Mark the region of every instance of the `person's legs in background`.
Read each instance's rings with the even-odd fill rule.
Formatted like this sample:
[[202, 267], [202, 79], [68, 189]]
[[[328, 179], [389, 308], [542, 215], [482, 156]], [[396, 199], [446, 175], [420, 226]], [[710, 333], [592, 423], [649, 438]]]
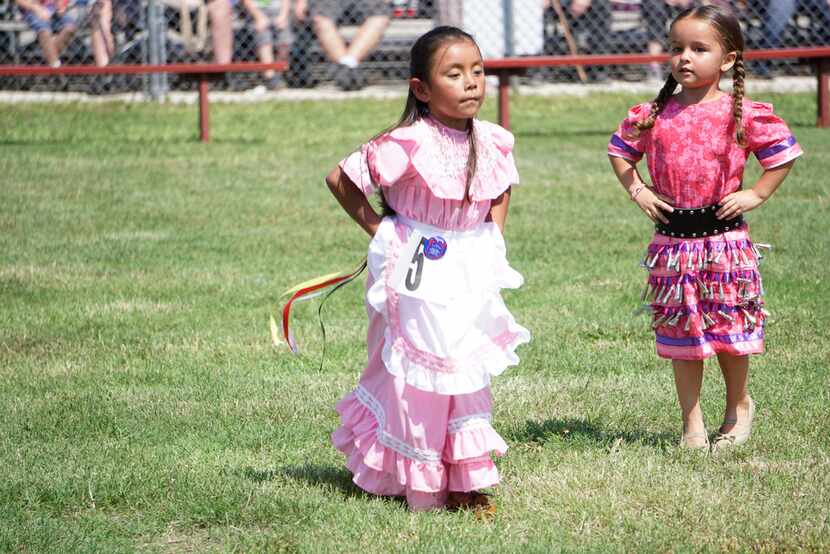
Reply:
[[[664, 45], [667, 34], [667, 28], [672, 16], [669, 12], [669, 7], [664, 0], [643, 0], [641, 7], [646, 29], [647, 37], [647, 50], [650, 55], [658, 55], [664, 52]], [[665, 80], [663, 66], [658, 62], [654, 62], [649, 65], [648, 72], [648, 79], [661, 82]]]
[[111, 30], [112, 18], [112, 7], [111, 0], [97, 0], [92, 8], [94, 11], [91, 15], [91, 40], [93, 55], [96, 65], [101, 67], [109, 64], [110, 59], [114, 52], [114, 42]]
[[207, 5], [211, 28], [211, 33], [214, 61], [219, 64], [230, 63], [232, 58], [232, 47], [233, 43], [232, 24], [232, 4], [231, 0], [209, 0]]
[[311, 18], [315, 34], [327, 58], [338, 66], [336, 76], [338, 86], [345, 90], [356, 90], [366, 85], [359, 68], [360, 63], [368, 57], [381, 40], [390, 20], [388, 0], [367, 0], [352, 3], [363, 21], [351, 43], [347, 45], [337, 28], [336, 21], [345, 11], [342, 6], [334, 6], [336, 2], [319, 0], [316, 4], [312, 4]]
[[[245, 8], [253, 22], [257, 56], [260, 62], [265, 63], [272, 63], [274, 60], [273, 49], [274, 51], [274, 39], [271, 27], [271, 13], [268, 7], [259, 8], [252, 0], [243, 1]], [[276, 74], [274, 70], [267, 70], [263, 72], [264, 85], [270, 90], [275, 90], [282, 87], [282, 83], [281, 78]]]
[[[780, 48], [783, 34], [796, 8], [796, 0], [768, 0], [763, 7], [763, 19], [761, 30], [760, 44], [754, 45], [758, 48]], [[750, 65], [750, 71], [758, 78], [772, 78], [772, 65], [770, 60], [761, 60]]]

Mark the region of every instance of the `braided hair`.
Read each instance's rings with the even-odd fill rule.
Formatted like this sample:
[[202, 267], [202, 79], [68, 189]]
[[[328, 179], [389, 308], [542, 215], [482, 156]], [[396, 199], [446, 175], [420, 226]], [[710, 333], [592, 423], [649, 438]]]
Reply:
[[[715, 29], [722, 49], [726, 52], [736, 52], [736, 59], [733, 66], [733, 81], [732, 100], [736, 142], [741, 146], [745, 146], [745, 136], [742, 122], [745, 72], [745, 67], [743, 58], [744, 40], [738, 19], [729, 11], [715, 5], [689, 8], [680, 13], [672, 22], [671, 27], [683, 19], [692, 18], [707, 22]], [[633, 123], [634, 134], [638, 135], [642, 131], [652, 128], [657, 118], [674, 92], [678, 83], [671, 74], [657, 96], [652, 102], [650, 112], [647, 119]]]

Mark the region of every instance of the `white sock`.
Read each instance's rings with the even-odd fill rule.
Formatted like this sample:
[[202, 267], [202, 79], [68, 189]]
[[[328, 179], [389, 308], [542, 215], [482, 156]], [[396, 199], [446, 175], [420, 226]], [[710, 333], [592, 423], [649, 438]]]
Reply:
[[347, 67], [352, 68], [356, 68], [359, 64], [358, 60], [354, 56], [346, 55], [341, 57], [338, 61], [338, 63]]

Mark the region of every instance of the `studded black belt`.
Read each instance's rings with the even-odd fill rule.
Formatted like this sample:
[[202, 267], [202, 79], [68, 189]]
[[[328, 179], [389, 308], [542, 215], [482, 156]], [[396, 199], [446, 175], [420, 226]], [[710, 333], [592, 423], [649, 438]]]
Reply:
[[658, 221], [654, 229], [659, 233], [667, 236], [681, 238], [697, 238], [711, 236], [738, 229], [743, 226], [744, 222], [742, 214], [730, 220], [721, 220], [716, 218], [716, 213], [719, 208], [718, 204], [704, 207], [691, 209], [686, 208], [682, 209], [676, 208], [672, 213], [662, 212], [668, 221], [668, 225]]

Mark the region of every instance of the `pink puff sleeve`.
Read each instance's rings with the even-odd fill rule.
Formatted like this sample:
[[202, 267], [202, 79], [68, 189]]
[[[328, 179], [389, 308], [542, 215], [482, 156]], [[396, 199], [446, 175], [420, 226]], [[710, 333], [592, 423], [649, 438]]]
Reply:
[[339, 166], [354, 184], [368, 197], [376, 191], [378, 186], [388, 187], [392, 186], [405, 175], [410, 166], [410, 155], [408, 151], [406, 142], [395, 140], [392, 135], [385, 135], [363, 145], [340, 162]]
[[500, 181], [504, 183], [508, 186], [514, 185], [518, 185], [520, 181], [518, 171], [513, 154], [513, 150], [515, 142], [514, 135], [509, 131], [498, 125], [491, 124], [494, 141], [496, 146], [502, 155], [498, 160], [498, 169], [497, 173]]
[[803, 154], [803, 151], [783, 119], [774, 114], [772, 105], [760, 102], [746, 101], [744, 105], [745, 111], [748, 115], [744, 130], [748, 150], [754, 154], [764, 169], [771, 169], [787, 163]]
[[640, 161], [645, 151], [645, 142], [649, 132], [638, 132], [634, 126], [634, 123], [645, 120], [650, 112], [650, 104], [639, 104], [630, 109], [627, 116], [620, 124], [616, 132], [612, 135], [608, 144], [608, 155], [623, 158], [635, 162]]

